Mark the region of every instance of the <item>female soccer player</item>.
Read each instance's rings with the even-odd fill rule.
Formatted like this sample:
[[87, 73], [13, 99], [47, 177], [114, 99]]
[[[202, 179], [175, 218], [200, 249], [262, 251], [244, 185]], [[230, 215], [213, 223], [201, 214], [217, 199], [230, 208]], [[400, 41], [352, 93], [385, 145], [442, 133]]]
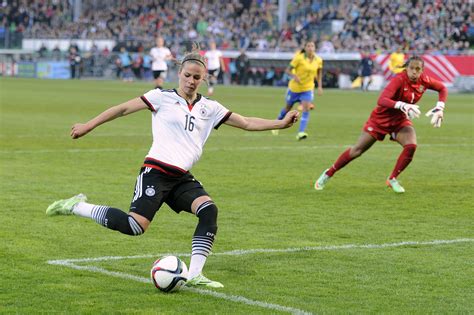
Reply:
[[403, 66], [405, 63], [405, 55], [401, 46], [397, 47], [396, 51], [392, 52], [389, 57], [389, 61], [388, 65], [390, 72], [390, 79], [392, 78], [399, 73], [403, 71]]
[[440, 127], [443, 119], [443, 113], [448, 92], [444, 85], [423, 73], [424, 65], [423, 59], [418, 56], [411, 56], [404, 66], [405, 70], [393, 78], [381, 94], [378, 100], [377, 105], [364, 125], [362, 133], [355, 145], [343, 152], [331, 167], [323, 172], [314, 185], [316, 190], [322, 190], [333, 175], [354, 159], [358, 157], [371, 147], [377, 140], [382, 142], [386, 134], [390, 135], [390, 139], [398, 142], [403, 148], [394, 168], [386, 183], [397, 193], [402, 193], [406, 190], [401, 186], [397, 179], [400, 173], [409, 165], [413, 158], [417, 145], [416, 134], [411, 119], [420, 117], [419, 105], [415, 105], [428, 88], [439, 92], [438, 101], [435, 107], [426, 113], [426, 116], [432, 116], [431, 123], [436, 128]]
[[168, 70], [167, 61], [169, 60], [173, 60], [174, 58], [171, 53], [171, 52], [168, 48], [164, 46], [164, 39], [161, 37], [157, 37], [156, 42], [156, 47], [153, 47], [150, 51], [150, 55], [152, 59], [152, 70], [155, 84], [155, 88], [162, 89], [163, 83], [166, 78], [167, 68]]
[[225, 73], [225, 64], [223, 58], [222, 52], [216, 48], [216, 43], [212, 40], [209, 45], [209, 49], [204, 55], [207, 60], [207, 65], [209, 77], [208, 95], [212, 97], [214, 90], [214, 86], [217, 82], [217, 80], [221, 70]]
[[[286, 98], [286, 106], [281, 111], [277, 119], [282, 119], [291, 109], [295, 103], [300, 102], [302, 106], [302, 115], [299, 128], [299, 131], [296, 137], [297, 140], [301, 140], [307, 138], [308, 134], [305, 132], [309, 119], [309, 110], [314, 108], [313, 101], [314, 97], [315, 77], [318, 84], [318, 95], [321, 96], [323, 92], [322, 83], [322, 76], [323, 60], [315, 54], [315, 46], [314, 42], [307, 42], [302, 50], [295, 55], [286, 71], [287, 74], [292, 78], [289, 83]], [[272, 133], [277, 136], [278, 130], [273, 130]]]
[[87, 203], [87, 198], [82, 193], [71, 198], [54, 202], [46, 210], [46, 215], [63, 214], [72, 214], [93, 219], [98, 223], [108, 228], [129, 235], [139, 235], [145, 232], [160, 207], [165, 203], [177, 213], [183, 210], [196, 215], [199, 220], [192, 241], [192, 251], [190, 263], [188, 285], [195, 286], [222, 287], [221, 283], [207, 279], [201, 272], [211, 250], [217, 230], [217, 217], [218, 209], [199, 181], [195, 179], [189, 170], [200, 158], [203, 147], [213, 128], [217, 130], [222, 123], [245, 130], [254, 131], [288, 128], [296, 122], [298, 117], [298, 111], [291, 111], [281, 120], [270, 120], [252, 117], [245, 117], [230, 111], [218, 102], [203, 97], [197, 93], [199, 87], [206, 77], [205, 59], [197, 52], [193, 51], [185, 56], [178, 71], [179, 84], [177, 89], [167, 90], [154, 89], [141, 96], [106, 110], [86, 123], [79, 123], [72, 126], [71, 136], [74, 140], [87, 134], [100, 125], [117, 118], [148, 108], [152, 114], [153, 143], [137, 178], [134, 194], [128, 214], [119, 209]]

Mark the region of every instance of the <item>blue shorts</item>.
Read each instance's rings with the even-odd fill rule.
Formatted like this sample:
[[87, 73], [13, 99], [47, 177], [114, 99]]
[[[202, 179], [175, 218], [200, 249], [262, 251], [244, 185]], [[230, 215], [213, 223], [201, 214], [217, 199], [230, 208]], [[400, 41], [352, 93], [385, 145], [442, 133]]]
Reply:
[[312, 102], [314, 98], [314, 92], [313, 90], [301, 92], [300, 93], [292, 92], [288, 89], [287, 92], [286, 99], [286, 103], [288, 106], [292, 106], [297, 102], [304, 102], [302, 101]]

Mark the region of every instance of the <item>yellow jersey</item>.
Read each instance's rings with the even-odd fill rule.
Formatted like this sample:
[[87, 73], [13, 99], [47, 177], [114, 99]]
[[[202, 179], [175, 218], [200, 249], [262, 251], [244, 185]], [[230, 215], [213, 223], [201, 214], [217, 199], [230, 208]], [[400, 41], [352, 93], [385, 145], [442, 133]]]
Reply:
[[390, 55], [389, 60], [389, 70], [394, 73], [397, 74], [403, 71], [405, 69], [401, 67], [403, 66], [405, 61], [405, 57], [404, 53], [400, 53], [394, 52]]
[[305, 53], [297, 53], [290, 63], [293, 73], [300, 79], [300, 84], [293, 79], [291, 79], [288, 86], [291, 92], [299, 93], [307, 91], [313, 90], [315, 86], [315, 82], [314, 81], [317, 76], [318, 70], [323, 68], [323, 62], [322, 58], [316, 55], [314, 57], [311, 62]]

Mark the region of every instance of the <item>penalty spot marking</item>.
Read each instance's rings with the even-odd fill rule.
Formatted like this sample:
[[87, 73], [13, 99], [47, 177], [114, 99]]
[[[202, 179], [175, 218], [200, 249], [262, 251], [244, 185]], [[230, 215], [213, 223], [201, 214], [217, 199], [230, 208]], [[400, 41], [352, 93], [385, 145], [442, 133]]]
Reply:
[[[254, 254], [277, 253], [286, 253], [310, 251], [329, 251], [355, 249], [376, 249], [393, 248], [407, 246], [434, 246], [470, 242], [474, 242], [474, 238], [459, 238], [461, 239], [445, 240], [419, 241], [406, 241], [394, 243], [372, 244], [358, 244], [334, 245], [307, 247], [300, 247], [280, 249], [260, 249], [236, 250], [211, 254], [217, 256], [237, 256]], [[78, 265], [78, 263], [83, 263], [105, 261], [128, 259], [153, 258], [168, 255], [172, 255], [184, 257], [189, 257], [190, 253], [166, 253], [164, 254], [156, 254], [125, 256], [108, 256], [92, 258], [53, 260], [46, 261], [49, 264], [67, 267], [78, 270], [83, 270], [91, 272], [101, 273], [106, 275], [144, 283], [152, 283], [149, 278], [142, 277], [120, 272], [110, 271], [106, 269], [94, 266]], [[260, 301], [252, 300], [242, 296], [231, 295], [209, 290], [193, 288], [184, 288], [186, 290], [200, 294], [207, 295], [233, 302], [274, 310], [296, 314], [310, 314], [312, 313], [299, 309]]]

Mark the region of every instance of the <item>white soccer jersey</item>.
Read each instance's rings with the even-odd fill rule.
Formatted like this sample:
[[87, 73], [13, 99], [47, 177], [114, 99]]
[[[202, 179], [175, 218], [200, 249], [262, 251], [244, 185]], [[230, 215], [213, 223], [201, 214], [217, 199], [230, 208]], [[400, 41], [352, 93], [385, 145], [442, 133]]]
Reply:
[[186, 100], [177, 94], [177, 90], [164, 90], [154, 89], [144, 94], [141, 98], [147, 105], [152, 112], [152, 122], [153, 142], [147, 157], [170, 165], [180, 169], [180, 171], [188, 171], [198, 161], [202, 154], [203, 147], [213, 128], [217, 129], [230, 116], [231, 112], [218, 102], [203, 97], [199, 94], [193, 105], [188, 105]]
[[222, 56], [222, 55], [221, 51], [217, 50], [210, 50], [206, 52], [204, 56], [207, 58], [207, 66], [208, 70], [215, 70], [220, 68], [220, 59]]
[[162, 47], [158, 48], [159, 47], [155, 47], [150, 50], [150, 55], [152, 58], [152, 71], [166, 71], [167, 69], [167, 64], [165, 58], [171, 54], [170, 50], [166, 47]]

